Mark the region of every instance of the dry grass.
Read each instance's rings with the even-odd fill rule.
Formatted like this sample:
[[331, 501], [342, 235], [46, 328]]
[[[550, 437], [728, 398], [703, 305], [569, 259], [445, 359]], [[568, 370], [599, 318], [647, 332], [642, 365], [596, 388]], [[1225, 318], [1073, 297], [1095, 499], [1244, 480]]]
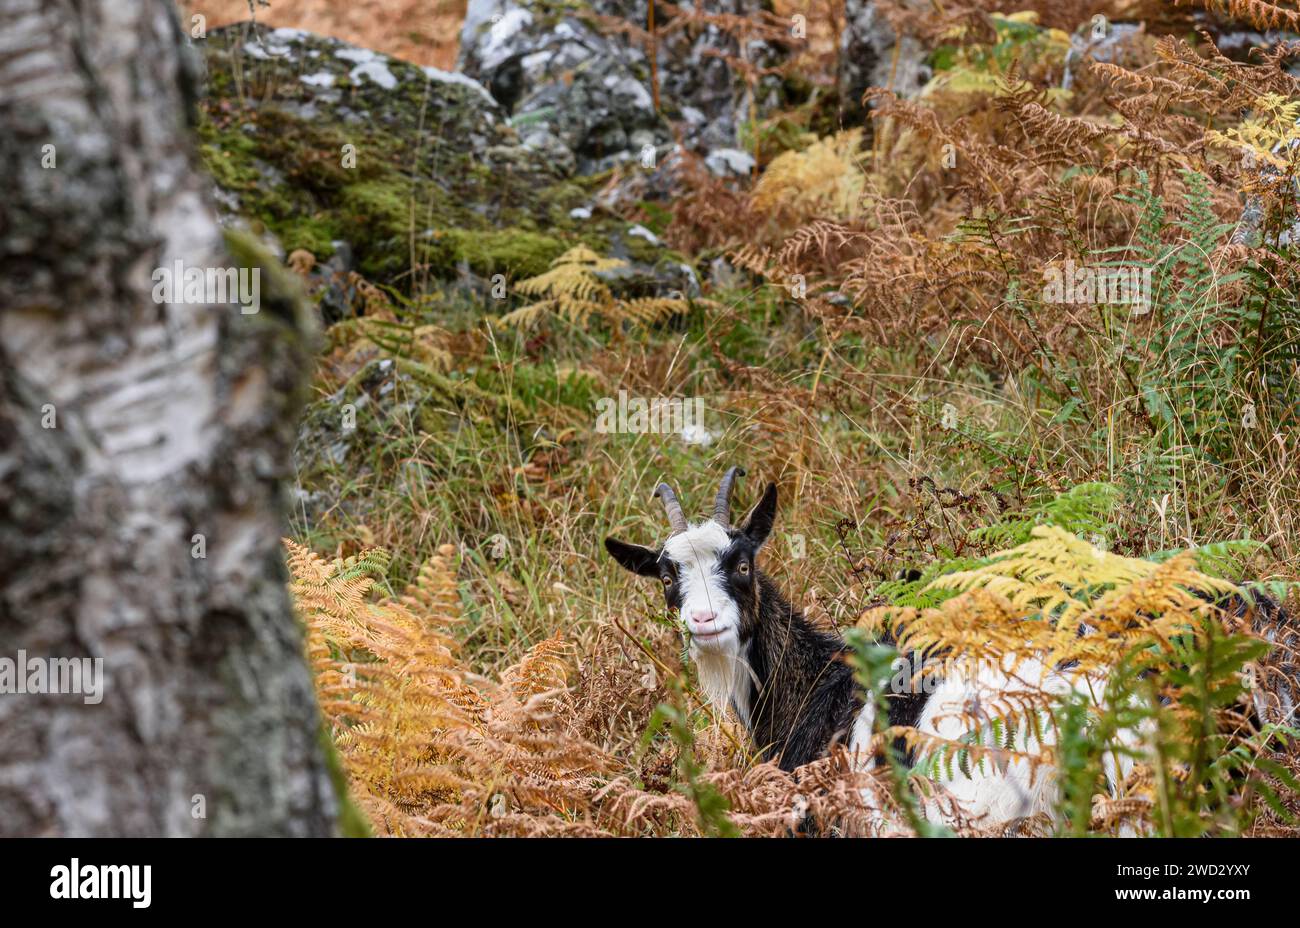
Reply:
[[[465, 0], [274, 0], [269, 6], [256, 9], [257, 20], [275, 28], [296, 28], [341, 39], [358, 46], [375, 50], [421, 65], [429, 65], [446, 70], [454, 69], [459, 42], [460, 29], [465, 13]], [[186, 14], [204, 14], [209, 28], [249, 20], [249, 0], [178, 0]]]

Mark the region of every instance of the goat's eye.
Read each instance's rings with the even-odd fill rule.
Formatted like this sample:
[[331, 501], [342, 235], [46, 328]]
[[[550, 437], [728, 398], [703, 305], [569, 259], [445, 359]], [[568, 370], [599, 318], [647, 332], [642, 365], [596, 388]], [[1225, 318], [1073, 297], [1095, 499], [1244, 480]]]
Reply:
[[666, 587], [671, 586], [673, 582], [672, 575], [666, 574], [661, 577], [663, 582]]
[[742, 575], [748, 575], [750, 571], [750, 567], [748, 561], [742, 561], [738, 564], [737, 569], [738, 573]]

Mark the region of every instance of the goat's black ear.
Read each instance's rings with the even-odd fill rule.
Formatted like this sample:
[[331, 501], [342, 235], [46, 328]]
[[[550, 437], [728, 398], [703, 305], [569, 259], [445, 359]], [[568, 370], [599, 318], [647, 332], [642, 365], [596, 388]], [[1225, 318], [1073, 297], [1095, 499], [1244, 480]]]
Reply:
[[623, 568], [642, 576], [659, 577], [658, 563], [660, 554], [657, 550], [626, 542], [609, 536], [605, 540], [605, 547], [610, 554]]
[[773, 527], [776, 514], [777, 502], [777, 485], [772, 481], [767, 486], [761, 498], [746, 518], [741, 528], [741, 532], [749, 538], [756, 548], [760, 547], [767, 539]]

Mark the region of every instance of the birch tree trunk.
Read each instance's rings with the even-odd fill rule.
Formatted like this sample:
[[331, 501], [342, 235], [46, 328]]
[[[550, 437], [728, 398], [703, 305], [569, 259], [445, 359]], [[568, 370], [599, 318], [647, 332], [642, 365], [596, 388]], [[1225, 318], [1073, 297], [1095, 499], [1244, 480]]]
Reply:
[[281, 560], [282, 498], [310, 348], [303, 306], [290, 289], [276, 290], [263, 267], [261, 311], [245, 316], [238, 306], [155, 303], [153, 269], [174, 265], [220, 268], [234, 264], [191, 156], [195, 70], [171, 0], [0, 0], [0, 367], [0, 656], [103, 658], [103, 702], [90, 706], [81, 695], [0, 695], [0, 835], [324, 835], [334, 831], [336, 800], [318, 737], [317, 712]]

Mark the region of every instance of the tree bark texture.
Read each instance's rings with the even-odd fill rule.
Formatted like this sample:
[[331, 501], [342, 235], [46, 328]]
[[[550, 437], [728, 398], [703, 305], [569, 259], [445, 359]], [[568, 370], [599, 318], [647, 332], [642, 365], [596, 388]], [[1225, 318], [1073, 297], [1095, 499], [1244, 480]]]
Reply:
[[311, 352], [302, 301], [264, 266], [261, 312], [241, 315], [240, 306], [155, 303], [152, 273], [180, 259], [188, 266], [226, 267], [256, 259], [231, 254], [209, 203], [209, 183], [194, 167], [192, 140], [196, 71], [171, 0], [0, 0], [0, 163], [6, 167], [0, 199], [0, 656], [103, 658], [103, 702], [90, 706], [78, 695], [0, 695], [0, 835], [326, 835], [335, 829], [336, 800], [320, 744], [317, 712], [282, 562], [283, 492]]

